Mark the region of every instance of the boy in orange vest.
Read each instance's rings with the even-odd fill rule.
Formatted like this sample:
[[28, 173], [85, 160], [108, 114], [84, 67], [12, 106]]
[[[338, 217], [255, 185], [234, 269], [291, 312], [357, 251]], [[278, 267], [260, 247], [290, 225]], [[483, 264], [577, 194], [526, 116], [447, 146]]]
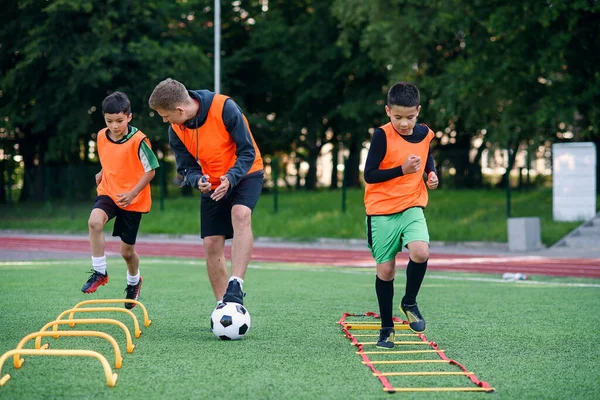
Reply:
[[[110, 219], [116, 218], [112, 235], [121, 237], [120, 253], [127, 265], [127, 276], [126, 299], [139, 300], [142, 278], [139, 272], [139, 258], [134, 248], [142, 214], [149, 212], [151, 207], [151, 192], [149, 183], [155, 175], [155, 169], [159, 167], [158, 161], [151, 148], [150, 142], [142, 132], [129, 124], [132, 118], [130, 102], [126, 95], [120, 92], [115, 92], [105, 98], [102, 104], [103, 114], [107, 127], [97, 133], [97, 147], [102, 170], [96, 175], [97, 197], [88, 221], [90, 242], [92, 254], [92, 274], [81, 289], [83, 293], [94, 293], [98, 287], [106, 284], [108, 279], [103, 228]], [[136, 303], [125, 303], [125, 308], [132, 309]]]
[[[165, 122], [170, 123], [168, 131], [170, 145], [175, 155], [178, 173], [184, 178], [183, 185], [189, 185], [201, 191], [200, 219], [201, 235], [206, 253], [207, 270], [217, 304], [224, 302], [243, 303], [243, 283], [253, 246], [253, 237], [251, 225], [252, 212], [258, 200], [262, 189], [264, 177], [262, 157], [250, 130], [248, 122], [238, 105], [229, 97], [206, 90], [188, 91], [182, 83], [170, 78], [159, 83], [149, 98], [149, 104]], [[228, 273], [224, 253], [225, 239], [233, 239], [231, 249], [231, 278]]]
[[[395, 256], [404, 247], [408, 247], [409, 257], [405, 294], [400, 303], [400, 310], [405, 316], [412, 331], [419, 333], [425, 332], [426, 324], [417, 306], [416, 298], [425, 275], [429, 253], [429, 234], [423, 211], [429, 200], [423, 177], [423, 166], [427, 177], [427, 186], [431, 189], [437, 188], [438, 180], [433, 159], [429, 151], [430, 143], [435, 134], [425, 125], [416, 123], [420, 108], [420, 95], [416, 86], [401, 81], [390, 88], [385, 109], [390, 121], [374, 131], [365, 166], [364, 177], [366, 184], [364, 199], [366, 210], [366, 225], [368, 245], [377, 264], [376, 291], [381, 317], [381, 328], [377, 346], [383, 348], [394, 348], [393, 302], [394, 290], [393, 282], [396, 269]], [[424, 166], [420, 160], [426, 160]]]

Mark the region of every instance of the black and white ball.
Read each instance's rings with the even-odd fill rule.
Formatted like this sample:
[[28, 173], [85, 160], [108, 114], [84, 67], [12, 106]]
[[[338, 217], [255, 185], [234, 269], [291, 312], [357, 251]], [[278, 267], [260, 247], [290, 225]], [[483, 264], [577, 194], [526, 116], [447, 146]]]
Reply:
[[249, 330], [251, 325], [251, 318], [249, 312], [244, 306], [237, 303], [222, 303], [217, 306], [212, 313], [210, 322], [211, 326], [211, 330], [220, 340], [238, 340], [243, 338]]

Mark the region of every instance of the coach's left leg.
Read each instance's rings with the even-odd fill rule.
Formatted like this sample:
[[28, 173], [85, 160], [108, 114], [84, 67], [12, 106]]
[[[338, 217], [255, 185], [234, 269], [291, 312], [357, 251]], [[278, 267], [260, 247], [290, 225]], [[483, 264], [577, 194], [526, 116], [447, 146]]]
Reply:
[[232, 276], [244, 279], [245, 274], [247, 269], [253, 248], [253, 235], [251, 222], [252, 214], [252, 210], [244, 205], [237, 204], [232, 207], [232, 223], [234, 232], [231, 249], [231, 254]]

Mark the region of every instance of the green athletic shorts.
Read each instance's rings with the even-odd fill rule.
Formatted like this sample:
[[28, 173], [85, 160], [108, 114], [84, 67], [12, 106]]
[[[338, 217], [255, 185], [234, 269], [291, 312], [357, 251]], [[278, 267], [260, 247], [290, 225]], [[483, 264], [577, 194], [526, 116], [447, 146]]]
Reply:
[[390, 215], [372, 216], [366, 216], [366, 229], [368, 245], [377, 264], [379, 264], [394, 259], [397, 253], [401, 251], [402, 247], [413, 241], [423, 241], [429, 243], [429, 235], [425, 217], [422, 208], [418, 207], [412, 207], [402, 212]]

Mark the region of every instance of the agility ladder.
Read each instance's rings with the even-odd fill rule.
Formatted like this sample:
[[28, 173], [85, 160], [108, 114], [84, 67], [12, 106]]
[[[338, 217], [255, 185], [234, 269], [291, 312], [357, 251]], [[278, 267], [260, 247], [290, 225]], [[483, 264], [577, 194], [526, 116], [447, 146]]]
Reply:
[[[395, 345], [408, 346], [429, 346], [431, 349], [397, 350], [365, 351], [365, 346], [375, 346], [377, 342], [359, 342], [358, 337], [377, 337], [381, 324], [377, 321], [346, 321], [347, 317], [372, 317], [379, 320], [379, 315], [373, 312], [368, 312], [363, 314], [344, 313], [337, 323], [341, 325], [346, 338], [350, 339], [351, 343], [358, 348], [357, 354], [361, 356], [363, 364], [369, 367], [383, 385], [383, 390], [389, 393], [402, 392], [430, 392], [445, 391], [493, 392], [495, 390], [487, 383], [478, 379], [473, 372], [469, 372], [463, 365], [447, 357], [444, 350], [439, 349], [437, 343], [429, 340], [422, 334], [412, 333], [407, 322], [393, 316], [396, 331], [407, 331], [411, 333], [396, 333], [396, 337], [412, 336], [421, 340], [408, 340], [394, 341]], [[389, 382], [388, 377], [407, 376], [450, 376], [453, 375], [463, 375], [472, 381], [477, 387], [395, 387]], [[396, 371], [382, 372], [377, 369], [377, 365], [420, 364], [427, 363], [451, 364], [458, 367], [462, 371]], [[440, 359], [413, 359], [371, 360], [369, 355], [385, 355], [401, 357], [407, 354], [436, 353]], [[350, 332], [355, 330], [364, 331], [377, 331], [377, 333], [358, 334]]]

